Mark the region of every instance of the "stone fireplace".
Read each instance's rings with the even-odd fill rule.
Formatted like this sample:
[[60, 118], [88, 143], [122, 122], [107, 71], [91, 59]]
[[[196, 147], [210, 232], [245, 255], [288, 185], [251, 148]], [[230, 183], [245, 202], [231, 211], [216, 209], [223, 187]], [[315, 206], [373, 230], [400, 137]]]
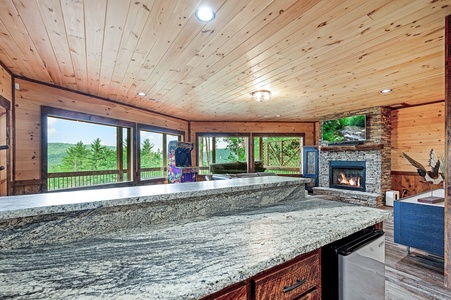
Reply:
[[[329, 195], [332, 199], [347, 202], [368, 206], [379, 207], [383, 205], [385, 192], [391, 189], [391, 158], [390, 154], [391, 148], [391, 131], [390, 118], [391, 110], [387, 108], [378, 107], [369, 109], [328, 116], [323, 119], [331, 119], [362, 114], [366, 114], [367, 139], [366, 142], [360, 145], [329, 145], [320, 140], [319, 151], [319, 163], [318, 186], [313, 189], [315, 194]], [[347, 185], [340, 183], [339, 180], [344, 182], [348, 181]], [[359, 181], [360, 186], [356, 186], [355, 181]], [[353, 182], [349, 184], [351, 178]], [[344, 177], [339, 173], [343, 173]]]

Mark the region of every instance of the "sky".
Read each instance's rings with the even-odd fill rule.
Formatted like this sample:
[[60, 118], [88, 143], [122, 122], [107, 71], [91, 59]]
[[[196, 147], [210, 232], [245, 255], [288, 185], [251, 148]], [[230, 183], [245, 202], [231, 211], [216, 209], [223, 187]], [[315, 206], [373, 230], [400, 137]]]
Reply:
[[[116, 127], [112, 126], [100, 125], [86, 122], [69, 120], [51, 117], [48, 117], [48, 126], [47, 130], [48, 134], [48, 143], [64, 143], [75, 144], [81, 141], [86, 145], [90, 145], [96, 138], [100, 138], [102, 145], [111, 146], [116, 146]], [[154, 150], [162, 149], [162, 134], [145, 131], [141, 131], [141, 145], [145, 139], [149, 139], [150, 143], [155, 145]], [[226, 147], [227, 143], [222, 141], [222, 139], [217, 139], [217, 149]], [[169, 135], [168, 136], [168, 141], [177, 139]]]
[[[91, 123], [68, 120], [50, 117], [48, 117], [48, 143], [66, 143], [75, 144], [80, 141], [89, 146], [96, 138], [100, 138], [102, 145], [111, 146], [116, 146], [116, 126], [111, 126], [99, 125]], [[155, 149], [162, 149], [162, 135], [143, 131], [140, 138], [143, 142], [147, 137], [150, 141], [150, 143], [155, 145]]]

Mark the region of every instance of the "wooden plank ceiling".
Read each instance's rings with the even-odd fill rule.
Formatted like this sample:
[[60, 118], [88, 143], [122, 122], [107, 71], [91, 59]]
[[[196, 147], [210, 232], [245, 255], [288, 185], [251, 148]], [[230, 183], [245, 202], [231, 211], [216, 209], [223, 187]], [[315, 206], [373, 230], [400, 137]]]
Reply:
[[[374, 106], [411, 105], [444, 100], [444, 32], [445, 16], [451, 14], [451, 0], [370, 0], [308, 0], [144, 0], [140, 1], [104, 0], [0, 0], [0, 61], [16, 75], [71, 89], [193, 121], [209, 120], [225, 121], [313, 121], [329, 114]], [[200, 22], [193, 14], [201, 4], [210, 6], [216, 13], [216, 18], [208, 23]], [[271, 90], [271, 102], [258, 103], [251, 100], [250, 92], [261, 89]], [[379, 93], [382, 88], [392, 88], [393, 92], [384, 96]], [[136, 94], [142, 90], [148, 95], [142, 98]]]

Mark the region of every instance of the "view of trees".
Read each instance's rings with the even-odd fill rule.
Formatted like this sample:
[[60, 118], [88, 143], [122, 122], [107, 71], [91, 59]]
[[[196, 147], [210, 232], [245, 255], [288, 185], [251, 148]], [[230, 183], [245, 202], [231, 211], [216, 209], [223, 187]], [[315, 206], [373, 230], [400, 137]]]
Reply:
[[[254, 152], [255, 160], [259, 160], [263, 161], [264, 166], [268, 166], [285, 168], [300, 169], [301, 159], [301, 139], [298, 137], [256, 137], [254, 140]], [[201, 137], [199, 140], [199, 158], [200, 166], [209, 166], [212, 162], [212, 142], [216, 141], [215, 153], [216, 157], [215, 163], [221, 163], [234, 162], [238, 161], [243, 162], [247, 161], [247, 137]], [[260, 150], [260, 138], [263, 141]], [[283, 169], [276, 172], [283, 173]], [[292, 170], [287, 172], [294, 172]]]
[[155, 152], [153, 149], [155, 145], [151, 143], [149, 139], [145, 139], [143, 143], [142, 143], [140, 155], [141, 159], [141, 168], [148, 168], [161, 167], [163, 164], [163, 155], [162, 151], [158, 148]]
[[[81, 141], [75, 144], [49, 143], [48, 148], [49, 159], [48, 166], [48, 173], [65, 172], [93, 171], [96, 170], [113, 170], [117, 169], [117, 154], [116, 147], [112, 146], [106, 146], [101, 144], [101, 139], [97, 138], [89, 145], [85, 144]], [[154, 150], [155, 145], [151, 143], [149, 139], [143, 141], [141, 149], [141, 168], [146, 168], [161, 167], [163, 159], [162, 151], [159, 149]], [[127, 151], [126, 143], [124, 141], [124, 165], [127, 165], [126, 161]]]
[[[116, 168], [116, 151], [115, 147], [109, 147], [101, 145], [101, 141], [98, 137], [89, 146], [80, 141], [76, 144], [71, 146], [65, 150], [65, 154], [58, 158], [61, 161], [49, 161], [49, 172], [73, 172], [93, 170], [108, 170]], [[49, 143], [49, 157], [51, 153], [55, 154], [58, 151], [51, 149], [53, 144]], [[56, 143], [54, 148], [62, 148], [61, 144]]]
[[[167, 153], [163, 153], [166, 141], [182, 139], [179, 134], [175, 134], [143, 129], [139, 129], [140, 145], [135, 150], [130, 137], [134, 133], [131, 128], [105, 124], [101, 124], [50, 116], [47, 116], [48, 131], [47, 152], [47, 190], [53, 190], [73, 188], [95, 185], [112, 184], [134, 180], [135, 171], [139, 171], [139, 180], [145, 180], [163, 177], [167, 176], [165, 167], [163, 163]], [[139, 157], [139, 170], [131, 166], [133, 157]], [[122, 163], [117, 161], [122, 158]], [[122, 142], [121, 146], [116, 145]]]
[[231, 160], [246, 161], [247, 143], [245, 138], [243, 137], [226, 137], [228, 138], [223, 138], [222, 140], [227, 143], [226, 149], [230, 150], [230, 154], [228, 158], [229, 159]]
[[220, 142], [225, 142], [221, 149], [216, 144], [216, 163], [230, 162], [243, 161], [247, 161], [246, 155], [247, 139], [243, 137], [201, 137], [198, 142], [199, 152], [199, 161], [201, 166], [209, 166], [212, 161], [212, 145], [214, 138], [217, 144]]

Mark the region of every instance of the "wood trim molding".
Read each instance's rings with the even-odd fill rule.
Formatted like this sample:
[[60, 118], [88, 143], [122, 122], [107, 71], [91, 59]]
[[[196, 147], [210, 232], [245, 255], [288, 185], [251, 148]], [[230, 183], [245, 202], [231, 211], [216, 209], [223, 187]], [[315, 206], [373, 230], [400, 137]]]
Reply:
[[332, 152], [353, 151], [364, 151], [381, 150], [384, 148], [384, 144], [361, 144], [363, 145], [343, 146], [338, 146], [340, 145], [334, 146], [321, 146], [319, 147], [320, 151], [328, 152]]
[[413, 176], [418, 176], [420, 175], [416, 172], [410, 171], [398, 171], [392, 170], [391, 173], [391, 175], [396, 175]]
[[451, 195], [449, 187], [451, 186], [451, 110], [451, 15], [448, 15], [445, 19], [445, 95], [445, 144], [446, 162], [445, 191], [445, 201], [444, 205], [445, 215], [444, 222], [445, 220], [444, 237], [444, 285], [451, 288]]

